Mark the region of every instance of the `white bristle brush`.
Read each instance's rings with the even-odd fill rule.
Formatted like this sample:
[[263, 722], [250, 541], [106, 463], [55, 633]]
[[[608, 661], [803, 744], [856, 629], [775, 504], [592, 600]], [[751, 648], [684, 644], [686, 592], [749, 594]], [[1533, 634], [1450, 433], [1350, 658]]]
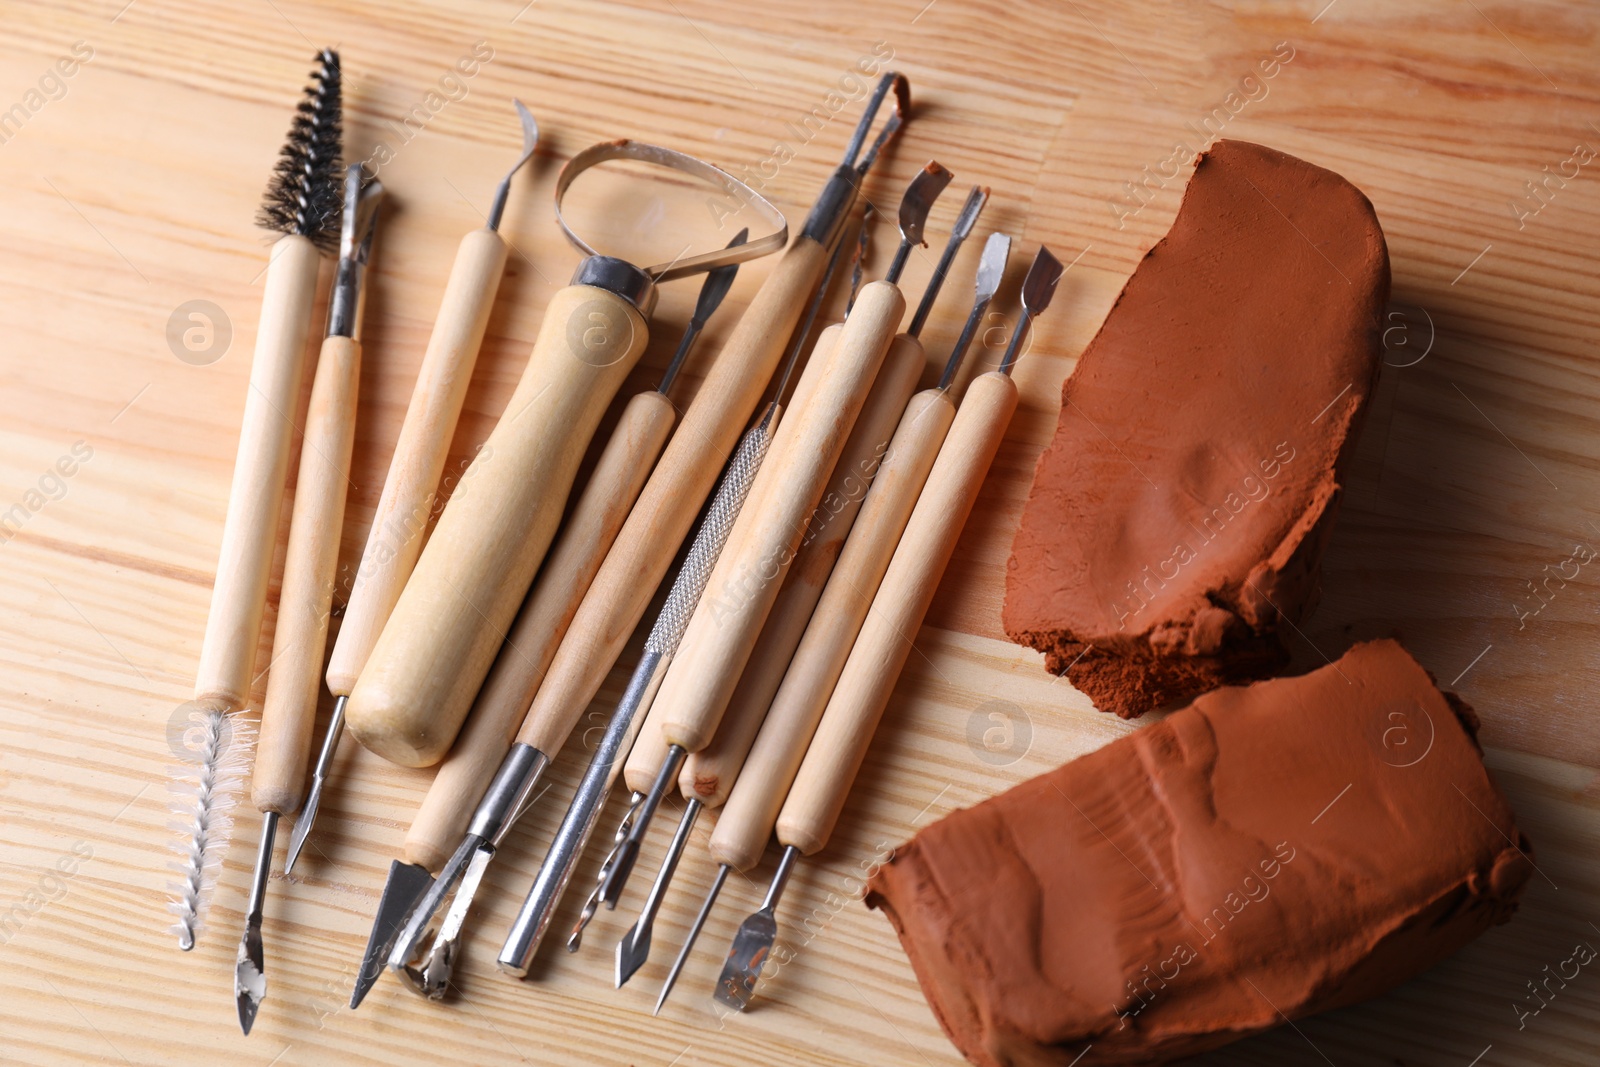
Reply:
[[233, 829], [232, 811], [241, 794], [255, 739], [254, 725], [238, 714], [200, 708], [190, 713], [191, 726], [185, 734], [184, 746], [195, 754], [195, 763], [169, 766], [170, 809], [175, 817], [168, 825], [177, 837], [171, 847], [182, 857], [167, 864], [180, 878], [168, 884], [173, 896], [167, 908], [177, 919], [170, 929], [185, 952], [193, 948]]

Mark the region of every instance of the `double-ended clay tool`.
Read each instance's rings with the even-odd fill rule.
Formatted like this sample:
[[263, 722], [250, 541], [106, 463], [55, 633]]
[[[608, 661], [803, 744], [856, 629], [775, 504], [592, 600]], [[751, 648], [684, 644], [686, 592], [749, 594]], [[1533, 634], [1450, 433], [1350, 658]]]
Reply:
[[272, 247], [265, 280], [262, 309], [211, 601], [198, 669], [193, 701], [197, 711], [235, 712], [248, 700], [278, 530], [294, 427], [287, 413], [297, 409], [321, 251], [331, 250], [338, 237], [342, 201], [341, 138], [341, 78], [337, 52], [322, 50], [271, 178], [257, 221], [262, 227], [284, 234]]
[[[570, 242], [587, 254], [572, 285], [552, 298], [526, 375], [471, 471], [471, 488], [448, 504], [350, 700], [350, 727], [362, 742], [402, 756], [439, 758], [455, 736], [550, 543], [583, 452], [604, 409], [643, 348], [656, 284], [756, 258], [783, 246], [788, 230], [781, 213], [747, 186], [706, 162], [676, 151], [640, 142], [615, 140], [579, 152], [562, 171], [555, 188], [555, 218]], [[753, 206], [774, 228], [762, 238], [646, 268], [597, 253], [566, 224], [562, 200], [575, 179], [594, 166], [616, 160], [643, 162], [689, 175]], [[407, 915], [388, 957], [390, 966], [426, 997], [443, 996], [472, 896], [495, 849], [514, 823], [557, 745], [545, 750], [519, 744], [504, 758], [453, 855]], [[453, 890], [456, 896], [420, 966], [412, 967], [434, 916]]]
[[924, 485], [777, 819], [776, 838], [784, 850], [760, 908], [745, 919], [734, 938], [714, 993], [717, 1002], [740, 1011], [749, 1004], [757, 978], [777, 938], [775, 911], [798, 857], [820, 851], [830, 836], [942, 576], [1014, 412], [1019, 397], [1010, 373], [1034, 318], [1047, 308], [1063, 273], [1062, 264], [1046, 249], [1041, 247], [1022, 285], [1022, 313], [998, 369], [978, 376], [970, 384]]
[[908, 185], [898, 209], [901, 238], [886, 278], [863, 287], [834, 344], [819, 345], [797, 387], [797, 402], [754, 491], [756, 505], [744, 513], [732, 552], [722, 559], [712, 580], [713, 594], [697, 609], [671, 673], [664, 680], [653, 714], [659, 714], [668, 752], [602, 887], [600, 899], [611, 908], [619, 900], [654, 815], [690, 753], [704, 748], [714, 735], [768, 617], [804, 533], [892, 343], [906, 304], [897, 285], [912, 248], [921, 245], [928, 212], [953, 175], [937, 162], [929, 162]]
[[[959, 248], [972, 231], [987, 201], [988, 189], [974, 185], [962, 207], [907, 333], [895, 337], [817, 511], [811, 516], [804, 539], [710, 744], [687, 759], [676, 783], [686, 802], [680, 823], [635, 924], [617, 944], [615, 982], [621, 987], [648, 959], [654, 920], [701, 809], [720, 806], [728, 797], [845, 544], [862, 512], [863, 501], [877, 475], [893, 465], [898, 453], [891, 441], [926, 365], [926, 355], [918, 337]], [[626, 767], [630, 788], [648, 789], [666, 756], [656, 716], [646, 723]]]
[[[668, 394], [699, 334], [731, 287], [740, 265], [728, 264], [708, 272], [692, 316], [657, 387], [640, 393], [629, 402], [540, 571], [450, 753], [442, 763], [407, 834], [403, 860], [393, 860], [350, 1002], [357, 1007], [384, 970], [401, 926], [433, 883], [432, 871], [442, 868], [456, 849], [496, 769], [504, 757], [572, 615], [642, 488], [677, 418]], [[730, 245], [745, 244], [749, 231], [741, 229]]]
[[[910, 114], [909, 85], [901, 75], [885, 72], [865, 107], [841, 161], [824, 186], [803, 227], [763, 283], [721, 349], [579, 607], [527, 713], [518, 743], [546, 752], [557, 752], [590, 704], [644, 614], [708, 496], [719, 471], [745, 431], [825, 271], [831, 269], [846, 222], [853, 213], [861, 187], [883, 148], [899, 133]], [[544, 929], [540, 921], [518, 927], [529, 957]], [[894, 108], [868, 145], [873, 122], [891, 94]], [[577, 862], [574, 852], [560, 857], [561, 865]], [[582, 841], [567, 842], [581, 851]], [[551, 883], [564, 889], [564, 878]]]
[[[956, 411], [950, 388], [1004, 274], [1011, 242], [1005, 234], [994, 233], [987, 239], [977, 272], [974, 302], [935, 387], [910, 398], [854, 524], [784, 672], [754, 739], [747, 743], [741, 766], [725, 769], [724, 776], [737, 775], [710, 840], [710, 852], [720, 866], [657, 999], [655, 1009], [659, 1014], [731, 871], [746, 871], [760, 862], [784, 800], [951, 423]], [[711, 746], [689, 759], [679, 785], [697, 787], [714, 776], [727, 719]]]
[[295, 811], [302, 801], [313, 733], [353, 445], [361, 358], [359, 335], [366, 267], [369, 261], [383, 187], [376, 179], [363, 185], [361, 165], [347, 167], [338, 265], [330, 298], [326, 336], [320, 350], [307, 413], [284, 568], [267, 690], [263, 706], [252, 779], [252, 798], [263, 818], [244, 931], [238, 950], [234, 981], [239, 1020], [245, 1035], [249, 1033], [266, 991], [262, 930], [263, 906], [279, 817]]
[[292, 872], [316, 819], [323, 789], [342, 736], [348, 697], [421, 552], [424, 534], [508, 255], [508, 245], [498, 232], [514, 176], [534, 155], [540, 136], [535, 118], [520, 101], [514, 100], [523, 135], [521, 154], [498, 184], [485, 226], [466, 235], [459, 246], [393, 454], [325, 676], [336, 703], [314, 766], [310, 789], [292, 831], [284, 873]]

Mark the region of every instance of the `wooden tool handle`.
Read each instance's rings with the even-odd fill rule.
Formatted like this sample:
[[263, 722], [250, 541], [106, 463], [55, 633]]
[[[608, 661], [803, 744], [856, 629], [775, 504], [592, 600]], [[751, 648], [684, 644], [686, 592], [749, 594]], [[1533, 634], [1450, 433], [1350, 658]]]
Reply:
[[559, 291], [550, 301], [527, 368], [503, 415], [445, 509], [352, 692], [346, 711], [347, 727], [362, 744], [392, 762], [427, 767], [441, 759], [453, 741], [553, 537], [582, 456], [606, 407], [645, 347], [648, 326], [636, 308], [613, 292], [578, 284]]
[[195, 686], [195, 699], [219, 710], [236, 710], [248, 700], [274, 552], [294, 427], [291, 419], [297, 407], [320, 256], [310, 240], [293, 234], [277, 240], [271, 251], [264, 287], [263, 302], [214, 585]]
[[947, 392], [931, 388], [911, 397], [888, 451], [758, 733], [709, 843], [713, 858], [738, 870], [750, 869], [760, 861], [783, 804], [816, 729], [954, 417], [956, 410]]
[[460, 244], [391, 459], [385, 482], [335, 643], [326, 676], [331, 693], [349, 695], [422, 550], [439, 483], [507, 259], [507, 246], [497, 232], [485, 228], [467, 234]]
[[891, 343], [905, 304], [897, 287], [884, 281], [865, 285], [834, 349], [808, 363], [798, 392], [808, 394], [802, 406], [794, 406], [779, 426], [772, 448], [751, 491], [757, 507], [742, 510], [728, 550], [720, 556], [658, 697], [666, 741], [692, 752], [704, 747], [711, 739], [769, 613], [788, 568]]
[[926, 363], [923, 348], [916, 339], [900, 334], [891, 345], [819, 503], [808, 524], [806, 534], [711, 742], [688, 759], [678, 781], [682, 794], [713, 808], [722, 805], [730, 792], [849, 533], [876, 474], [884, 462], [893, 434]]
[[550, 755], [559, 750], [622, 651], [750, 418], [804, 309], [826, 266], [827, 249], [802, 235], [786, 250], [722, 348], [585, 597], [536, 696], [519, 739]]
[[670, 400], [660, 392], [646, 391], [629, 402], [568, 519], [542, 567], [450, 753], [442, 763], [404, 840], [405, 860], [438, 871], [459, 842], [496, 769], [504, 757], [578, 605], [613, 542], [670, 433], [677, 414]]
[[778, 819], [778, 840], [809, 855], [823, 847], [832, 831], [927, 610], [1017, 404], [1016, 385], [1004, 374], [992, 371], [972, 381], [897, 548]]
[[[623, 768], [623, 777], [628, 790], [636, 792], [649, 792], [668, 755], [668, 746], [663, 733], [661, 716], [648, 712], [633, 741]], [[652, 704], [650, 712], [655, 711]]]
[[351, 462], [361, 359], [360, 344], [349, 337], [325, 338], [315, 373], [300, 458], [270, 668], [253, 768], [252, 799], [260, 811], [295, 812], [302, 800], [316, 714]]

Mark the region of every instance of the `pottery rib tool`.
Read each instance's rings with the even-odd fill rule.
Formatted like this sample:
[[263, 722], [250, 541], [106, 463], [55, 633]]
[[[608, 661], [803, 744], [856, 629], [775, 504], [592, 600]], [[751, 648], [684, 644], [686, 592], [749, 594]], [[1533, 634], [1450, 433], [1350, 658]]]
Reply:
[[[595, 144], [569, 160], [557, 181], [554, 213], [569, 242], [585, 255], [570, 285], [551, 297], [526, 368], [502, 416], [444, 510], [351, 693], [345, 725], [368, 750], [404, 766], [428, 766], [440, 761], [454, 740], [553, 539], [583, 455], [602, 415], [645, 347], [658, 283], [759, 257], [783, 245], [788, 230], [780, 212], [757, 193], [718, 168], [682, 153], [633, 140]], [[720, 190], [733, 190], [774, 228], [757, 240], [644, 268], [595, 251], [565, 223], [561, 199], [577, 175], [611, 160], [631, 160], [677, 170]]]
[[294, 427], [289, 419], [298, 401], [321, 249], [330, 245], [338, 231], [341, 199], [340, 73], [337, 52], [321, 51], [267, 190], [257, 223], [285, 234], [272, 247], [264, 285], [263, 304], [212, 597], [195, 685], [195, 702], [202, 708], [230, 711], [240, 708], [248, 699], [277, 534]]
[[[504, 972], [524, 977], [603, 808], [626, 751], [635, 743], [642, 723], [662, 681], [771, 446], [784, 408], [783, 400], [787, 385], [839, 262], [842, 247], [836, 244], [799, 328], [792, 338], [767, 407], [742, 437], [711, 506], [666, 602], [672, 613], [663, 608], [623, 696], [610, 720], [496, 961]], [[539, 727], [534, 708], [525, 722], [517, 747], [529, 747], [530, 734]], [[596, 910], [597, 893], [585, 903], [574, 937]], [[712, 513], [718, 515], [717, 527], [710, 533]]]
[[263, 815], [259, 847], [235, 974], [235, 991], [241, 1027], [248, 1035], [266, 990], [262, 936], [263, 905], [279, 817], [298, 809], [304, 793], [349, 476], [361, 358], [359, 327], [367, 269], [383, 187], [376, 179], [363, 188], [360, 164], [347, 168], [339, 260], [330, 301], [327, 333], [320, 350], [306, 421], [284, 568], [267, 691], [262, 711], [252, 779], [252, 800]]
[[[926, 364], [925, 352], [917, 337], [922, 325], [915, 320], [891, 345], [817, 511], [811, 517], [805, 537], [709, 746], [687, 758], [677, 782], [686, 803], [683, 816], [637, 920], [616, 948], [616, 982], [619, 987], [648, 959], [654, 920], [701, 808], [719, 806], [726, 800], [817, 605], [877, 472], [897, 458], [891, 440]], [[961, 209], [939, 262], [948, 264], [972, 230], [987, 200], [988, 190], [975, 185]], [[657, 773], [666, 755], [663, 744], [646, 750], [637, 767], [629, 754], [630, 788], [648, 788], [647, 774]], [[925, 289], [919, 308], [931, 308], [948, 270], [935, 271]]]
[[[730, 872], [747, 870], [759, 863], [789, 789], [943, 441], [956, 411], [949, 389], [1003, 276], [1011, 240], [999, 232], [988, 237], [977, 274], [975, 298], [964, 326], [944, 366], [938, 385], [910, 399], [874, 480], [801, 639], [740, 766], [720, 773], [727, 804], [711, 837], [710, 853], [720, 866], [655, 1003], [659, 1014]], [[711, 746], [688, 761], [680, 785], [690, 782], [697, 763], [720, 747], [721, 730]]]
[[1017, 405], [1017, 389], [1009, 374], [1033, 320], [1047, 308], [1064, 269], [1055, 257], [1041, 247], [1024, 281], [1021, 316], [998, 370], [982, 374], [971, 383], [928, 476], [778, 818], [775, 834], [784, 851], [760, 908], [741, 923], [719, 978], [715, 998], [722, 1004], [742, 1011], [750, 1001], [756, 980], [776, 938], [775, 910], [798, 856], [817, 853], [827, 842], [910, 650], [911, 636], [917, 633]]
[[[401, 925], [433, 882], [430, 872], [441, 868], [455, 850], [507, 749], [572, 615], [638, 495], [675, 423], [676, 412], [667, 394], [699, 334], [731, 287], [740, 265], [730, 264], [709, 271], [690, 321], [658, 386], [635, 396], [626, 407], [525, 602], [475, 702], [468, 721], [434, 779], [405, 839], [405, 859], [393, 861], [350, 1003], [357, 1007], [381, 974]], [[729, 247], [746, 242], [748, 230], [741, 230]]]
[[928, 211], [952, 178], [949, 171], [932, 161], [910, 182], [899, 207], [901, 241], [886, 279], [866, 284], [832, 345], [818, 348], [796, 388], [797, 399], [754, 490], [756, 505], [744, 513], [731, 551], [720, 560], [707, 597], [698, 608], [656, 701], [668, 752], [602, 888], [601, 900], [614, 907], [630, 875], [657, 807], [690, 753], [704, 748], [713, 737], [763, 628], [806, 529], [895, 336], [906, 305], [897, 283], [912, 246], [921, 244]]
[[522, 153], [498, 184], [486, 225], [466, 235], [459, 246], [394, 451], [326, 673], [328, 688], [335, 697], [335, 707], [316, 760], [310, 791], [293, 828], [285, 871], [293, 870], [319, 811], [321, 794], [342, 735], [347, 699], [419, 556], [447, 456], [507, 258], [508, 246], [498, 232], [514, 175], [534, 156], [540, 134], [534, 117], [520, 101], [513, 100], [523, 133]]
[[[891, 71], [882, 77], [866, 106], [841, 162], [820, 194], [802, 230], [761, 287], [722, 348], [573, 619], [530, 708], [520, 740], [542, 753], [555, 754], [589, 705], [641, 618], [710, 490], [723, 460], [730, 454], [753, 413], [835, 251], [841, 231], [857, 199], [859, 188], [883, 147], [899, 132], [910, 108], [908, 82]], [[879, 110], [892, 90], [895, 109], [869, 147], [866, 140]]]

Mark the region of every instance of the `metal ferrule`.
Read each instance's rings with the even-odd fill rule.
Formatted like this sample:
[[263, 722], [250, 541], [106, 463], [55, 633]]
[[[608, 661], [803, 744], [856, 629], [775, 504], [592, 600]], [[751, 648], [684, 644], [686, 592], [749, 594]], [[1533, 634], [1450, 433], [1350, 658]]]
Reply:
[[849, 165], [840, 165], [830, 178], [808, 216], [800, 235], [813, 239], [826, 248], [831, 248], [842, 230], [856, 197], [859, 177], [855, 168]]
[[352, 258], [341, 258], [338, 262], [330, 299], [327, 335], [351, 338], [356, 337], [361, 315], [361, 307], [364, 296], [363, 284], [366, 267], [364, 263]]
[[573, 800], [501, 950], [497, 961], [501, 970], [519, 977], [525, 976], [606, 801], [610, 782], [637, 730], [641, 709], [651, 692], [664, 654], [647, 648], [586, 769]]
[[646, 319], [650, 318], [655, 306], [657, 294], [656, 282], [645, 271], [624, 260], [611, 256], [593, 255], [582, 260], [573, 275], [571, 284], [592, 286], [604, 289], [621, 297], [634, 306]]
[[469, 833], [496, 847], [514, 825], [548, 762], [548, 756], [529, 745], [518, 743], [513, 746], [494, 777], [468, 828]]

